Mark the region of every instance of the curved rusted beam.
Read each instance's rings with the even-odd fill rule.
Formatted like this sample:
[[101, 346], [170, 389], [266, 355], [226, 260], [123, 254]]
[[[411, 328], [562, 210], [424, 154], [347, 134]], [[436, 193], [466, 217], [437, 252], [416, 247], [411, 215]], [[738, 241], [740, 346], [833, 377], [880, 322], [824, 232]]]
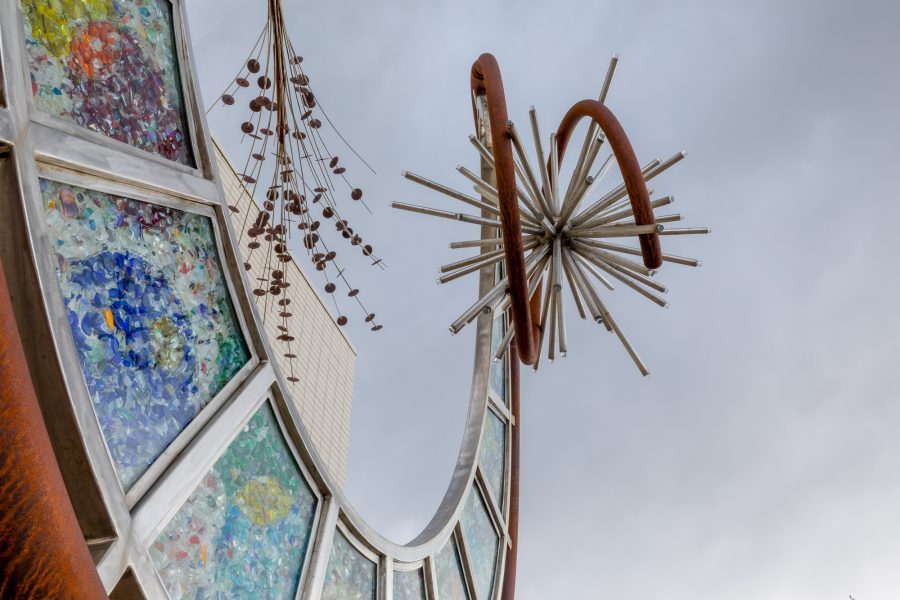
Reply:
[[474, 96], [486, 96], [493, 148], [502, 234], [504, 241], [506, 272], [509, 282], [512, 320], [515, 326], [518, 353], [521, 361], [529, 365], [533, 364], [537, 357], [538, 338], [535, 334], [535, 319], [530, 310], [527, 277], [518, 202], [512, 145], [505, 128], [508, 118], [504, 91], [498, 63], [491, 54], [485, 53], [473, 64], [471, 74], [471, 88]]
[[[612, 112], [603, 104], [596, 100], [582, 100], [571, 107], [560, 124], [556, 135], [559, 162], [561, 165], [568, 142], [575, 127], [583, 117], [589, 117], [599, 126], [606, 136], [621, 171], [637, 225], [650, 225], [655, 223], [649, 196], [639, 164], [630, 142], [621, 125]], [[662, 263], [662, 254], [658, 234], [640, 234], [639, 239], [645, 267], [652, 269], [660, 267]]]
[[98, 599], [107, 597], [85, 542], [61, 475], [38, 404], [15, 319], [4, 273], [0, 267], [0, 598], [57, 598]]
[[510, 542], [507, 548], [502, 591], [502, 600], [514, 600], [517, 571], [517, 562], [519, 511], [520, 496], [519, 492], [520, 482], [520, 437], [521, 429], [520, 406], [520, 368], [517, 353], [516, 341], [512, 340], [509, 350], [510, 358], [510, 407], [513, 417], [513, 421], [510, 427], [510, 448], [511, 452], [510, 471], [510, 490], [509, 511], [507, 527]]

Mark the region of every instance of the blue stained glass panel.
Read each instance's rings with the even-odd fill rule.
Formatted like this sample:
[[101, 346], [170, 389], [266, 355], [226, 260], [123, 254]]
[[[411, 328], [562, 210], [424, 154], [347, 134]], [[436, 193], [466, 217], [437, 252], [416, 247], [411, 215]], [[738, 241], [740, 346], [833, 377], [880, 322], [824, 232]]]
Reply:
[[40, 183], [47, 229], [55, 252], [58, 279], [79, 363], [109, 452], [120, 480], [126, 489], [135, 482], [185, 427], [250, 359], [226, 286], [209, 217], [44, 179]]

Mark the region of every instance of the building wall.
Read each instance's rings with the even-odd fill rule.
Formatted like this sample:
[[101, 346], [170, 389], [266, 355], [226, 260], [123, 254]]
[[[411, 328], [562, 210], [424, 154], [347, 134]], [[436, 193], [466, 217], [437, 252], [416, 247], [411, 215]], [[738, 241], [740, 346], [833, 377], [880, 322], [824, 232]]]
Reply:
[[[290, 334], [297, 339], [290, 344], [290, 351], [298, 356], [293, 361], [294, 375], [300, 380], [296, 382], [285, 381], [296, 406], [317, 450], [324, 460], [336, 481], [343, 487], [346, 478], [356, 351], [334, 319], [309, 279], [295, 261], [281, 265], [289, 284], [285, 296], [291, 299], [290, 309], [293, 315], [289, 321]], [[241, 233], [245, 218], [254, 219], [258, 209], [221, 148], [216, 144], [215, 151], [227, 203], [239, 211], [231, 213], [234, 230]], [[286, 381], [291, 372], [290, 361], [283, 356], [287, 350], [285, 343], [276, 339], [281, 333], [277, 328], [281, 323], [273, 296], [257, 297], [257, 304], [278, 365]], [[264, 273], [264, 255], [258, 251], [251, 254], [246, 244], [251, 240], [245, 236], [239, 243], [243, 259], [252, 265], [248, 275], [252, 284]]]

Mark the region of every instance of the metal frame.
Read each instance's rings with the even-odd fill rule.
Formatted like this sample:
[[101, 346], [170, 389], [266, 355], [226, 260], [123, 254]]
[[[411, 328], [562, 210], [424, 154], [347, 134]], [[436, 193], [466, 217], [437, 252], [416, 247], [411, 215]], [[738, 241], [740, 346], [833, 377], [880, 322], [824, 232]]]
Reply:
[[[15, 232], [28, 242], [17, 257], [3, 256], [25, 274], [17, 284], [22, 298], [38, 295], [41, 301], [17, 307], [16, 319], [30, 321], [35, 331], [47, 330], [46, 338], [29, 337], [29, 367], [35, 382], [52, 435], [58, 435], [70, 420], [76, 430], [54, 450], [65, 474], [70, 467], [63, 446], [84, 458], [89, 473], [72, 471], [66, 483], [73, 501], [83, 491], [72, 486], [88, 486], [88, 496], [99, 498], [78, 504], [80, 523], [90, 543], [98, 547], [97, 569], [108, 592], [129, 569], [147, 597], [167, 597], [146, 549], [251, 416], [267, 401], [272, 407], [285, 440], [318, 500], [311, 541], [300, 577], [297, 598], [319, 599], [335, 530], [341, 530], [361, 552], [379, 565], [379, 598], [390, 598], [393, 569], [423, 568], [429, 600], [436, 598], [433, 556], [453, 534], [471, 587], [471, 569], [459, 523], [466, 496], [478, 485], [504, 546], [509, 535], [501, 511], [509, 499], [492, 499], [477, 465], [486, 410], [498, 411], [508, 430], [504, 496], [510, 495], [510, 447], [513, 423], [506, 400], [489, 392], [492, 324], [490, 314], [478, 317], [469, 409], [458, 459], [446, 492], [431, 521], [415, 540], [405, 545], [393, 543], [374, 531], [359, 515], [329, 475], [289, 397], [281, 372], [268, 360], [272, 355], [242, 262], [215, 162], [199, 95], [182, 0], [171, 0], [182, 91], [194, 168], [184, 166], [36, 109], [31, 94], [20, 10], [16, 0], [0, 3], [0, 51], [6, 106], [0, 108], [0, 141], [12, 146], [14, 168], [20, 201], [10, 197], [8, 209], [20, 213], [26, 232]], [[76, 357], [50, 252], [49, 236], [44, 225], [39, 176], [210, 216], [224, 276], [251, 358], [226, 387], [212, 399], [145, 474], [126, 493], [119, 484]], [[109, 522], [109, 530], [88, 531], [88, 512]], [[514, 368], [506, 367], [508, 397], [518, 388], [512, 382]], [[494, 596], [498, 598], [504, 571], [496, 569]], [[479, 287], [492, 286], [492, 273], [481, 277]], [[55, 434], [51, 421], [61, 419]]]

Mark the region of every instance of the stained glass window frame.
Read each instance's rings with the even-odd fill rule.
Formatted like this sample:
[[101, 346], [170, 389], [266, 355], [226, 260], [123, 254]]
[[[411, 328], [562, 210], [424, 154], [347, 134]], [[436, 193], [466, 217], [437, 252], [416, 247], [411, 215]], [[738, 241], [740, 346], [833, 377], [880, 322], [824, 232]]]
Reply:
[[[310, 535], [298, 579], [296, 598], [303, 597], [311, 579], [316, 553], [322, 549], [322, 526], [327, 508], [327, 498], [323, 493], [319, 479], [315, 477], [298, 448], [293, 429], [285, 419], [279, 407], [282, 403], [275, 389], [271, 388], [256, 396], [253, 390], [236, 398], [222, 409], [220, 416], [196, 437], [183, 452], [184, 457], [163, 475], [156, 486], [136, 510], [133, 517], [135, 535], [144, 555], [140, 557], [154, 574], [154, 583], [157, 591], [169, 596], [162, 578], [153, 566], [148, 549], [179, 511], [212, 467], [227, 451], [232, 442], [239, 436], [250, 421], [266, 405], [274, 415], [279, 434], [300, 473], [316, 500]], [[267, 376], [261, 379], [272, 383], [272, 376]], [[271, 366], [265, 366], [270, 375], [274, 374]]]
[[[105, 146], [109, 150], [126, 154], [142, 160], [149, 160], [187, 174], [203, 176], [209, 172], [210, 159], [205, 141], [198, 134], [205, 128], [200, 119], [203, 112], [199, 95], [190, 80], [197, 80], [193, 59], [188, 50], [186, 25], [185, 8], [182, 0], [164, 0], [170, 5], [179, 83], [184, 109], [185, 134], [187, 149], [191, 164], [183, 164], [82, 126], [63, 117], [40, 109], [36, 105], [32, 94], [26, 94], [24, 100], [28, 118], [35, 123], [82, 140]], [[13, 0], [18, 32], [16, 43], [23, 59], [19, 61], [21, 69], [17, 76], [21, 78], [21, 85], [31, 89], [31, 74], [27, 56], [26, 42], [22, 28], [24, 17], [19, 0]]]
[[[128, 509], [132, 509], [226, 402], [238, 392], [244, 383], [259, 367], [261, 360], [232, 278], [233, 272], [224, 249], [223, 233], [220, 225], [221, 209], [208, 204], [187, 199], [171, 192], [148, 191], [131, 182], [107, 178], [77, 170], [71, 166], [64, 167], [47, 163], [38, 163], [36, 171], [39, 178], [187, 212], [209, 218], [227, 295], [232, 305], [236, 322], [248, 354], [248, 360], [190, 421], [134, 483], [126, 489], [116, 473], [111, 453], [106, 441], [75, 351], [74, 340], [67, 322], [56, 323], [53, 331], [54, 343], [61, 360], [71, 402], [83, 416], [80, 423], [82, 439], [91, 446], [100, 446], [102, 457], [112, 475], [113, 486], [122, 496]], [[55, 254], [46, 223], [39, 219], [31, 225], [37, 252], [49, 261], [55, 261]], [[62, 291], [58, 282], [48, 284], [45, 302], [54, 304], [53, 314], [65, 315]], [[107, 475], [101, 484], [108, 488], [112, 486]], [[90, 411], [89, 418], [85, 413], [85, 407]]]

